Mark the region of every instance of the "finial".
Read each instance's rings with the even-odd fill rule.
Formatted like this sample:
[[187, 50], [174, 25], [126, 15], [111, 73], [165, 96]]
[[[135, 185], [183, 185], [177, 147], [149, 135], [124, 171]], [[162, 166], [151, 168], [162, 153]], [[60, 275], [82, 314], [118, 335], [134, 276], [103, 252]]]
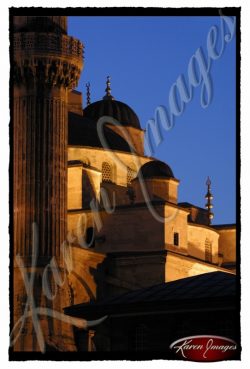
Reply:
[[91, 104], [90, 95], [90, 84], [89, 81], [86, 85], [86, 89], [87, 89], [86, 93], [87, 97], [87, 105], [90, 105]]
[[206, 184], [207, 186], [211, 186], [211, 181], [209, 175], [207, 178]]
[[211, 210], [213, 207], [211, 201], [213, 198], [213, 196], [210, 189], [211, 185], [211, 181], [209, 177], [209, 175], [206, 182], [207, 188], [207, 193], [205, 197], [207, 200], [207, 202], [205, 206], [207, 210], [208, 220], [208, 224], [211, 225], [211, 222], [214, 216], [214, 215], [211, 211]]
[[114, 98], [111, 94], [111, 81], [110, 83], [111, 77], [109, 76], [107, 76], [106, 86], [105, 93], [106, 91], [106, 95], [102, 98], [104, 99], [108, 99], [113, 100]]

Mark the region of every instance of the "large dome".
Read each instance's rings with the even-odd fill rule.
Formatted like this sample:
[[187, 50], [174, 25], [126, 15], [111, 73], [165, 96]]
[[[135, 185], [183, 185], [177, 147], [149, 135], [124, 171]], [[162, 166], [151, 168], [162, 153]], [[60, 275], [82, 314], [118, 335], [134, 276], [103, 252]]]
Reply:
[[158, 160], [154, 160], [146, 163], [141, 167], [139, 172], [145, 179], [154, 178], [174, 178], [174, 175], [172, 170], [167, 164], [163, 162]]
[[106, 94], [102, 100], [93, 103], [88, 105], [84, 110], [84, 116], [96, 122], [100, 117], [105, 116], [109, 116], [116, 119], [119, 123], [125, 126], [133, 127], [139, 129], [141, 129], [139, 120], [135, 112], [126, 104], [120, 101], [116, 101], [111, 94], [110, 78], [108, 75], [106, 83], [107, 87], [106, 88]]
[[139, 120], [135, 112], [126, 104], [122, 102], [111, 99], [104, 99], [93, 103], [87, 106], [84, 110], [84, 116], [95, 121], [96, 121], [101, 117], [105, 115], [110, 116], [114, 118], [119, 121], [122, 125], [126, 126], [130, 126], [139, 129], [141, 129]]

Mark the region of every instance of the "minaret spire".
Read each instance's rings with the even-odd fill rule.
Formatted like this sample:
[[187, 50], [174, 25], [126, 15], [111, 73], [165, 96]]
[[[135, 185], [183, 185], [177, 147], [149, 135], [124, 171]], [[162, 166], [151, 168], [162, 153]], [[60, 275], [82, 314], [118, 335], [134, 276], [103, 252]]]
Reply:
[[211, 225], [212, 220], [214, 216], [214, 213], [210, 210], [214, 207], [213, 206], [211, 202], [211, 201], [213, 198], [213, 196], [211, 192], [211, 181], [209, 177], [209, 175], [206, 182], [207, 188], [207, 193], [205, 197], [207, 201], [206, 205], [205, 206], [207, 209], [208, 220], [208, 224]]
[[114, 100], [114, 98], [111, 94], [111, 81], [110, 83], [111, 77], [109, 76], [107, 76], [106, 86], [105, 93], [106, 91], [106, 95], [102, 98], [105, 100]]
[[89, 81], [86, 85], [86, 89], [87, 89], [86, 93], [87, 97], [87, 105], [90, 105], [91, 104], [90, 93], [90, 83]]

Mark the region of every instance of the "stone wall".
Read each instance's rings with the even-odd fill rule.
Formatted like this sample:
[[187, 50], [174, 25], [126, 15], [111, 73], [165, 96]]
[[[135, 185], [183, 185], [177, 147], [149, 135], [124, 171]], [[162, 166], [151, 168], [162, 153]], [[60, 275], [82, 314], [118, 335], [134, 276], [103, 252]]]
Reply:
[[175, 280], [192, 276], [212, 272], [217, 271], [221, 271], [230, 273], [235, 274], [228, 270], [211, 264], [210, 265], [198, 260], [185, 256], [168, 252], [166, 259], [166, 269], [165, 273], [166, 277], [166, 282], [174, 281]]
[[135, 167], [136, 171], [140, 169], [141, 166], [152, 159], [147, 157], [139, 156], [135, 157], [130, 153], [115, 151], [106, 151], [101, 148], [92, 148], [69, 146], [68, 149], [68, 160], [71, 161], [76, 160], [80, 160], [84, 162], [88, 161], [89, 165], [94, 167], [101, 171], [103, 162], [106, 162], [110, 164], [112, 168], [112, 181], [117, 184], [123, 186], [127, 186], [127, 167]]
[[218, 263], [218, 245], [219, 233], [212, 229], [202, 225], [188, 224], [188, 253], [189, 255], [202, 260], [210, 262], [214, 264]]
[[[165, 208], [165, 245], [168, 250], [176, 250], [183, 253], [187, 253], [187, 219], [188, 213], [187, 211], [171, 205], [166, 205]], [[179, 245], [174, 245], [174, 233], [178, 233]]]
[[219, 254], [223, 255], [223, 263], [231, 262], [235, 262], [236, 260], [236, 228], [234, 225], [233, 227], [226, 229], [218, 229], [219, 235]]

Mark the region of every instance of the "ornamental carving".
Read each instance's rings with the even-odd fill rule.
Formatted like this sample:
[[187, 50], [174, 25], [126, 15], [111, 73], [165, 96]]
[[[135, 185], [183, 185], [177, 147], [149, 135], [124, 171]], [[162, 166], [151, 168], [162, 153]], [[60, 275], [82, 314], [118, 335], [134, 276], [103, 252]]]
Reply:
[[26, 33], [15, 33], [13, 41], [14, 55], [22, 54], [26, 54], [32, 51], [32, 54], [39, 53], [43, 53], [44, 55], [53, 54], [60, 55], [64, 57], [70, 56], [72, 58], [76, 58], [80, 64], [82, 63], [83, 55], [83, 44], [78, 40], [74, 38], [67, 35], [61, 34], [60, 35], [52, 33], [33, 33], [30, 32]]
[[26, 33], [18, 33], [14, 34], [13, 44], [14, 54], [14, 60], [12, 71], [14, 85], [19, 85], [24, 84], [28, 87], [33, 87], [36, 85], [42, 85], [73, 88], [77, 86], [83, 64], [83, 44], [78, 40], [67, 35], [62, 34], [44, 33], [35, 33], [30, 32]]
[[53, 58], [44, 58], [29, 58], [19, 61], [15, 61], [13, 64], [12, 77], [13, 75], [13, 81], [15, 85], [20, 85], [24, 84], [28, 87], [33, 87], [36, 85], [46, 85], [51, 87], [56, 86], [58, 87], [73, 88], [77, 86], [80, 76], [81, 70], [79, 66], [70, 62], [59, 59]]

